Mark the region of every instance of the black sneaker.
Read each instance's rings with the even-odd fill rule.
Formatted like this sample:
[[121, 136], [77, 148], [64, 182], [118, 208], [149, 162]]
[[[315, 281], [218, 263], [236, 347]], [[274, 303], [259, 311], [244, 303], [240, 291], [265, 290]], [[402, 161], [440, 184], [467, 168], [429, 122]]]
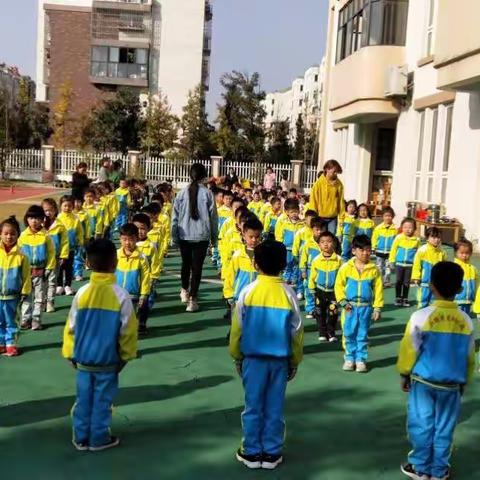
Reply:
[[400, 468], [402, 472], [403, 473], [410, 478], [414, 479], [415, 480], [430, 480], [430, 476], [416, 471], [414, 466], [412, 464], [406, 463], [408, 464], [402, 464]]
[[397, 306], [403, 306], [403, 300], [400, 298], [396, 298], [394, 302], [394, 305]]
[[100, 451], [112, 448], [117, 446], [120, 444], [120, 440], [118, 437], [112, 436], [111, 435], [109, 442], [103, 445], [99, 446], [90, 446], [89, 449], [91, 451]]
[[87, 451], [89, 448], [88, 444], [85, 442], [77, 442], [73, 439], [72, 438], [72, 443], [75, 448], [79, 451]]
[[276, 468], [279, 464], [283, 462], [283, 456], [281, 455], [275, 455], [263, 454], [262, 457], [262, 468], [272, 470]]
[[141, 336], [146, 336], [148, 334], [148, 330], [146, 325], [142, 324], [140, 324], [138, 328], [138, 335]]
[[408, 307], [412, 306], [411, 305], [408, 299], [406, 298], [404, 299], [403, 300], [403, 306], [408, 308]]
[[241, 452], [240, 448], [236, 453], [236, 459], [247, 467], [251, 469], [257, 469], [262, 468], [262, 457], [260, 454], [254, 455], [247, 455]]

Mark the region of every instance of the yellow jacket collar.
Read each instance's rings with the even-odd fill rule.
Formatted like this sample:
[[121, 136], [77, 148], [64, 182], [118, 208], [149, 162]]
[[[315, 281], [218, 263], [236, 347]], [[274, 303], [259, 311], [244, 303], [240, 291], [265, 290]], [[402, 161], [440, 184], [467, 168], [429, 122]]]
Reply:
[[123, 248], [120, 248], [118, 251], [119, 257], [122, 258], [135, 258], [140, 256], [140, 253], [138, 249], [135, 249], [132, 253], [131, 255], [127, 256], [125, 253]]
[[444, 300], [436, 300], [433, 302], [433, 306], [441, 308], [453, 309], [457, 309], [457, 305], [456, 302], [452, 301]]
[[[365, 271], [377, 268], [375, 264], [371, 261], [369, 263], [365, 265], [364, 270]], [[347, 263], [348, 264], [353, 268], [356, 270], [357, 270], [355, 263], [355, 258], [351, 258]]]
[[111, 273], [92, 272], [91, 276], [90, 277], [90, 282], [96, 284], [107, 285], [116, 283], [116, 279], [115, 274]]
[[11, 254], [16, 253], [19, 251], [18, 246], [17, 244], [12, 247], [9, 252], [7, 252], [3, 243], [4, 242], [0, 242], [0, 250], [2, 250], [6, 255], [10, 255]]
[[330, 257], [325, 257], [322, 251], [319, 255], [321, 259], [326, 260], [337, 260], [338, 258], [338, 256], [334, 251]]
[[262, 283], [281, 284], [283, 283], [283, 279], [279, 276], [277, 276], [279, 277], [262, 274], [259, 273], [257, 280]]
[[46, 235], [47, 232], [46, 231], [44, 228], [41, 229], [37, 232], [33, 232], [30, 227], [27, 227], [24, 232], [26, 234], [24, 235], [29, 235], [33, 236], [38, 235]]

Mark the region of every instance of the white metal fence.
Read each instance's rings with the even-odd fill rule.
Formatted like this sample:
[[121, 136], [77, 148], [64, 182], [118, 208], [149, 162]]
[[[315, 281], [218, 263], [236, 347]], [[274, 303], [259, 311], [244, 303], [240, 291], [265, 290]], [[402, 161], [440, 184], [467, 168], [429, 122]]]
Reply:
[[201, 163], [206, 167], [208, 176], [211, 176], [211, 160], [190, 160], [186, 161], [178, 160], [172, 160], [161, 157], [147, 157], [149, 158], [142, 159], [140, 163], [145, 178], [150, 181], [161, 182], [171, 180], [175, 186], [182, 184], [188, 183], [190, 179], [189, 173], [191, 165], [194, 163]]
[[286, 172], [289, 180], [291, 180], [292, 170], [291, 164], [278, 164], [246, 162], [237, 162], [222, 162], [220, 171], [220, 175], [223, 176], [227, 175], [231, 168], [233, 169], [239, 179], [248, 179], [253, 181], [256, 183], [263, 183], [264, 176], [268, 167], [272, 168], [276, 175], [277, 184], [279, 184], [282, 177], [282, 172]]
[[41, 150], [29, 149], [16, 150], [1, 152], [1, 156], [4, 161], [5, 177], [11, 179], [17, 179], [42, 182], [42, 173], [44, 168], [43, 163], [43, 153]]
[[306, 166], [308, 167], [304, 167], [303, 174], [303, 179], [302, 184], [303, 188], [308, 189], [310, 189], [318, 178], [318, 171], [317, 167], [313, 166]]

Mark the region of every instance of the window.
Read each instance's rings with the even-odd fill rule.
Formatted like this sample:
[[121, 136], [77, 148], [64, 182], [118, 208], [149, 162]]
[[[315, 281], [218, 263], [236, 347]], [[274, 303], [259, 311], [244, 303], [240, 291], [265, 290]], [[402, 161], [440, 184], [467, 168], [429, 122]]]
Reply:
[[314, 82], [318, 82], [319, 76], [317, 73], [314, 78]]
[[432, 129], [431, 138], [430, 157], [429, 162], [429, 166], [428, 171], [430, 173], [434, 171], [435, 164], [436, 146], [437, 138], [438, 116], [438, 108], [433, 111]]
[[303, 99], [300, 99], [299, 102], [299, 106], [302, 106], [303, 104]]
[[304, 88], [304, 87], [302, 84], [300, 87], [300, 92], [303, 92]]
[[378, 45], [405, 45], [408, 8], [408, 0], [351, 0], [339, 13], [339, 21], [337, 35], [337, 46], [336, 59], [337, 63], [365, 46]]
[[125, 78], [135, 79], [140, 78], [145, 80], [148, 76], [148, 49], [119, 47], [97, 46], [92, 46], [91, 76], [96, 77]]
[[273, 118], [274, 114], [274, 110], [271, 111], [271, 115]]
[[435, 6], [436, 0], [427, 0], [426, 25], [426, 29], [425, 52], [425, 56], [429, 56], [433, 54], [434, 38], [434, 26], [435, 10]]
[[275, 103], [275, 99], [272, 99], [271, 104], [274, 105]]
[[446, 109], [447, 110], [446, 127], [443, 158], [443, 166], [442, 170], [444, 173], [448, 173], [450, 152], [451, 139], [452, 123], [453, 109], [453, 105], [449, 105]]

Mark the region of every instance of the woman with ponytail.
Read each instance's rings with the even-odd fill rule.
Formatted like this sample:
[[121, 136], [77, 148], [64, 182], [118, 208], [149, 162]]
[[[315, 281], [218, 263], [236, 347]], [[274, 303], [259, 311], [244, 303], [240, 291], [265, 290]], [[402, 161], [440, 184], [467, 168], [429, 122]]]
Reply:
[[195, 163], [191, 166], [190, 173], [191, 181], [189, 185], [179, 192], [174, 202], [172, 224], [172, 241], [179, 246], [182, 258], [181, 279], [182, 286], [180, 296], [182, 302], [187, 304], [186, 312], [194, 312], [199, 309], [197, 296], [202, 274], [203, 265], [209, 244], [216, 245], [217, 241], [217, 214], [215, 201], [212, 192], [205, 187], [204, 182], [207, 177], [207, 172], [205, 166], [199, 163]]

